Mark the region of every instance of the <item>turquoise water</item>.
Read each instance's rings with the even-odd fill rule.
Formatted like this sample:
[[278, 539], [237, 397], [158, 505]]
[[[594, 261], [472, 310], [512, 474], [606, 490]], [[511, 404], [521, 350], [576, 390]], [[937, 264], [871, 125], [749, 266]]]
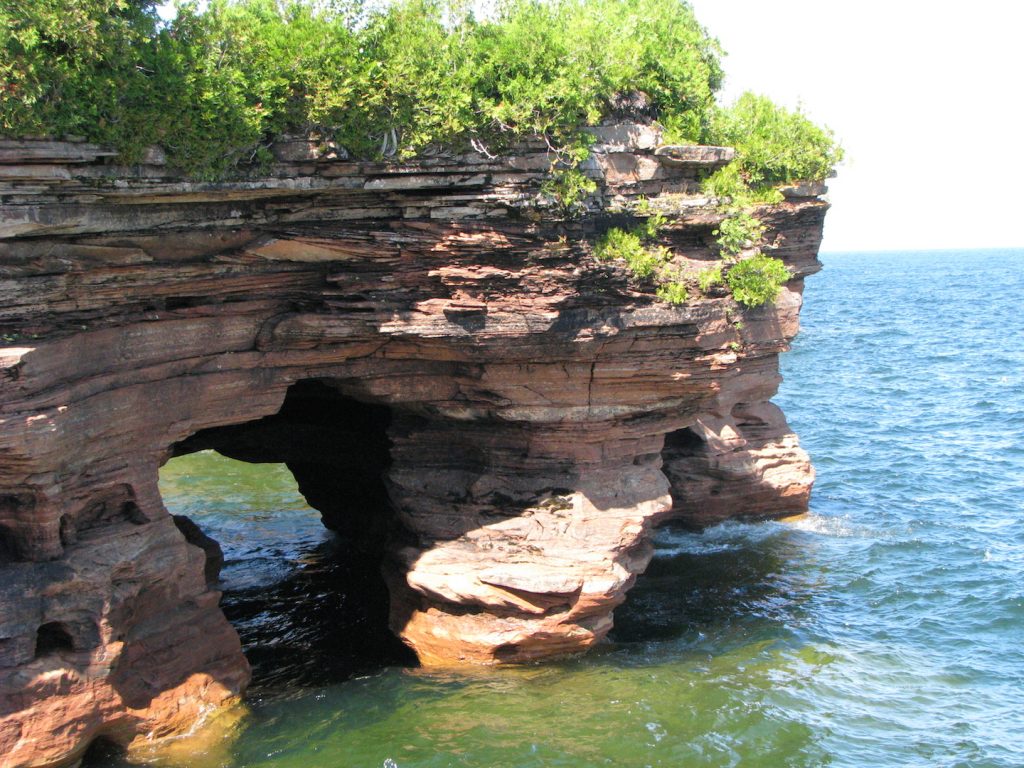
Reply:
[[796, 523], [727, 524], [696, 534], [664, 529], [657, 536], [658, 556], [617, 614], [613, 641], [584, 658], [535, 666], [441, 674], [402, 666], [400, 652], [381, 639], [381, 617], [359, 599], [376, 587], [361, 582], [341, 543], [333, 542], [298, 496], [285, 468], [245, 466], [207, 453], [176, 460], [162, 476], [169, 508], [191, 515], [226, 548], [225, 605], [257, 668], [249, 712], [226, 736], [187, 748], [191, 754], [160, 759], [169, 765], [293, 768], [491, 766], [1024, 766], [1024, 360], [1024, 250], [825, 255], [826, 271], [809, 279], [802, 333], [783, 362], [785, 381], [778, 399], [819, 470], [810, 515]]

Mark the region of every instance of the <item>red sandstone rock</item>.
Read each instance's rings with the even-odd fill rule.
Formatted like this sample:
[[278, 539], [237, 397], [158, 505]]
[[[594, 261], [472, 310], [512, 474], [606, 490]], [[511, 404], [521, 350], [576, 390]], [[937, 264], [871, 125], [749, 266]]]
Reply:
[[711, 232], [722, 216], [693, 194], [700, 170], [723, 161], [717, 150], [678, 166], [658, 163], [649, 129], [606, 130], [589, 171], [602, 182], [583, 219], [555, 220], [538, 190], [549, 161], [540, 147], [507, 159], [442, 156], [403, 166], [336, 161], [289, 150], [266, 178], [219, 184], [191, 184], [157, 163], [129, 171], [103, 163], [104, 151], [86, 144], [0, 142], [0, 166], [46, 171], [0, 173], [0, 331], [8, 341], [0, 362], [0, 768], [71, 764], [98, 735], [124, 744], [185, 731], [207, 712], [241, 696], [249, 674], [237, 637], [217, 607], [215, 550], [184, 523], [176, 527], [158, 496], [157, 468], [173, 454], [208, 447], [251, 460], [286, 461], [324, 521], [386, 556], [393, 627], [427, 664], [520, 661], [585, 650], [609, 632], [613, 612], [651, 556], [646, 531], [671, 514], [699, 525], [728, 517], [781, 515], [805, 509], [813, 471], [778, 409], [768, 403], [778, 386], [777, 357], [797, 330], [802, 278], [814, 272], [826, 203], [809, 197], [762, 210], [775, 251], [797, 275], [775, 305], [747, 311], [722, 295], [675, 308], [655, 300], [652, 287], [590, 257], [588, 242], [606, 226], [608, 205], [671, 193], [673, 217], [661, 240], [695, 269], [716, 258]]

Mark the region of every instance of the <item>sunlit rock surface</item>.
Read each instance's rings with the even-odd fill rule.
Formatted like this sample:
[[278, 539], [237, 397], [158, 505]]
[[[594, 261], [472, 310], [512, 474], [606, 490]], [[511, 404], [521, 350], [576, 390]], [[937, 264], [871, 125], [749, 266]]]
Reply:
[[403, 165], [348, 162], [297, 141], [283, 143], [265, 176], [219, 184], [189, 182], [165, 168], [156, 150], [141, 167], [118, 167], [100, 146], [46, 141], [0, 142], [0, 751], [2, 767], [70, 764], [98, 737], [124, 744], [183, 732], [243, 692], [249, 673], [236, 634], [218, 609], [217, 546], [186, 520], [171, 519], [157, 491], [158, 467], [173, 455], [209, 448], [249, 461], [285, 461], [327, 525], [358, 541], [369, 563], [382, 563], [391, 588], [391, 626], [426, 664], [519, 661], [583, 651], [608, 633], [616, 607], [651, 557], [646, 531], [671, 516], [699, 525], [731, 517], [779, 516], [805, 510], [814, 472], [772, 398], [779, 383], [777, 358], [797, 331], [803, 277], [815, 271], [825, 210], [820, 187], [791, 188], [784, 203], [761, 210], [772, 252], [796, 275], [774, 305], [746, 311], [722, 292], [676, 308], [656, 300], [652, 286], [592, 257], [590, 243], [610, 226], [630, 226], [638, 197], [669, 213], [661, 238], [683, 268], [698, 270], [717, 260], [713, 229], [722, 216], [699, 191], [699, 177], [731, 157], [721, 148], [664, 148], [647, 125], [602, 128], [586, 170], [600, 186], [573, 217], [539, 192], [551, 162], [545, 147], [524, 145], [513, 157], [439, 156]]

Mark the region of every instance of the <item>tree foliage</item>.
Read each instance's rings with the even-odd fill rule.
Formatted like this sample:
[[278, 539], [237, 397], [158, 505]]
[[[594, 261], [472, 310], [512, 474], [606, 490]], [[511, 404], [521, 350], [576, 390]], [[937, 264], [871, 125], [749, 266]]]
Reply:
[[524, 136], [544, 136], [557, 147], [570, 142], [578, 128], [614, 114], [624, 100], [639, 99], [647, 113], [677, 127], [695, 141], [712, 122], [715, 92], [722, 79], [717, 43], [707, 35], [683, 0], [506, 0], [496, 18], [478, 22], [459, 0], [402, 0], [374, 10], [357, 0], [212, 0], [207, 4], [186, 0], [171, 23], [161, 23], [150, 0], [0, 0], [0, 18], [5, 28], [0, 73], [0, 132], [7, 135], [78, 135], [117, 146], [130, 161], [149, 143], [164, 144], [173, 163], [205, 177], [222, 174], [242, 161], [260, 157], [260, 148], [280, 133], [318, 131], [357, 156], [412, 155], [432, 145], [463, 146], [474, 140], [498, 150]]
[[317, 131], [357, 156], [409, 156], [436, 144], [459, 148], [472, 142], [497, 151], [525, 136], [543, 136], [554, 146], [578, 149], [578, 128], [626, 111], [661, 121], [672, 140], [730, 144], [739, 149], [738, 171], [749, 186], [825, 176], [840, 155], [830, 135], [799, 114], [780, 109], [762, 97], [745, 95], [730, 109], [720, 110], [713, 100], [722, 80], [719, 44], [700, 26], [686, 0], [504, 0], [495, 19], [475, 20], [464, 0], [398, 0], [383, 7], [347, 0], [184, 0], [174, 21], [161, 23], [150, 0], [0, 0], [3, 54], [0, 58], [0, 132], [9, 136], [77, 134], [118, 147], [129, 162], [152, 142], [166, 146], [171, 162], [201, 176], [218, 176], [244, 161], [262, 158], [267, 143], [281, 133]]
[[774, 104], [769, 98], [748, 92], [742, 95], [731, 107], [714, 111], [710, 124], [703, 137], [705, 143], [736, 147], [737, 159], [730, 169], [720, 171], [719, 184], [728, 184], [730, 175], [738, 175], [749, 188], [755, 189], [801, 180], [821, 180], [828, 176], [842, 157], [842, 151], [831, 132], [815, 124], [799, 111], [792, 111]]
[[153, 44], [156, 34], [156, 17], [151, 0], [0, 0], [3, 52], [0, 61], [0, 131], [15, 134], [50, 133], [79, 133], [106, 139], [110, 134], [112, 120], [121, 117], [123, 100], [131, 97], [131, 85], [142, 76], [136, 52]]

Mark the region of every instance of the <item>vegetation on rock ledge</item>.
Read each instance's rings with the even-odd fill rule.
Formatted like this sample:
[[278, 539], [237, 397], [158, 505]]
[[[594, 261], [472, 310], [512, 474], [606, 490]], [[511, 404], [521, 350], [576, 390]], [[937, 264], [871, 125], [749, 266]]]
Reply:
[[600, 259], [622, 259], [638, 278], [654, 278], [659, 298], [677, 304], [726, 282], [737, 301], [751, 306], [774, 299], [789, 273], [758, 250], [764, 227], [746, 210], [755, 204], [779, 202], [778, 184], [826, 177], [842, 155], [831, 134], [802, 115], [746, 93], [732, 107], [720, 108], [714, 100], [722, 80], [719, 45], [699, 24], [686, 0], [503, 0], [494, 19], [476, 20], [466, 0], [398, 0], [383, 6], [355, 0], [184, 0], [172, 22], [161, 22], [151, 0], [0, 0], [0, 21], [4, 22], [3, 56], [0, 60], [0, 135], [75, 135], [117, 147], [126, 163], [138, 160], [149, 145], [164, 146], [170, 163], [198, 178], [219, 179], [235, 170], [264, 166], [274, 139], [287, 134], [315, 135], [353, 157], [401, 159], [440, 147], [498, 152], [526, 138], [543, 138], [552, 151], [551, 176], [540, 190], [570, 215], [597, 185], [578, 169], [589, 153], [589, 137], [580, 128], [618, 117], [659, 121], [669, 142], [736, 146], [737, 159], [704, 181], [704, 190], [723, 204], [727, 215], [716, 232], [723, 262], [698, 274], [682, 274], [667, 248], [654, 244], [664, 219], [640, 209], [647, 222], [632, 230], [611, 229], [594, 249]]
[[737, 158], [730, 171], [719, 171], [720, 177], [733, 172], [751, 189], [760, 190], [798, 180], [820, 180], [829, 175], [843, 154], [830, 131], [815, 124], [799, 111], [792, 111], [774, 104], [769, 98], [749, 93], [744, 94], [729, 108], [715, 111], [704, 137], [706, 143], [734, 147], [737, 151]]
[[718, 45], [697, 22], [683, 0], [507, 0], [495, 20], [477, 21], [462, 1], [402, 0], [375, 11], [359, 0], [212, 0], [205, 9], [196, 1], [182, 3], [175, 21], [161, 23], [150, 0], [0, 0], [0, 16], [5, 28], [0, 73], [0, 132], [9, 135], [75, 134], [116, 146], [131, 161], [150, 143], [165, 146], [171, 162], [199, 176], [213, 177], [260, 155], [260, 148], [281, 133], [317, 131], [355, 156], [410, 156], [435, 145], [468, 146], [474, 141], [494, 151], [524, 136], [543, 136], [557, 146], [583, 125], [593, 124], [628, 106], [668, 121], [694, 142], [712, 122], [714, 95], [722, 80]]
[[[356, 157], [410, 156], [437, 147], [476, 147], [496, 152], [523, 138], [542, 136], [555, 148], [574, 145], [580, 127], [622, 114], [660, 120], [675, 141], [742, 143], [749, 130], [769, 133], [740, 147], [742, 170], [755, 183], [770, 183], [786, 174], [823, 171], [829, 160], [830, 137], [811, 133], [759, 101], [722, 111], [713, 100], [722, 80], [719, 45], [699, 24], [685, 0], [504, 0], [495, 19], [477, 20], [464, 0], [399, 0], [382, 8], [359, 0], [185, 0], [173, 21], [161, 22], [151, 0], [0, 0], [4, 47], [0, 63], [0, 135], [77, 135], [119, 148], [125, 161], [137, 160], [147, 145], [163, 145], [171, 163], [201, 178], [215, 178], [269, 158], [267, 148], [276, 135], [313, 132]], [[819, 160], [810, 161], [796, 149], [779, 165], [772, 147], [810, 138]]]
[[640, 225], [630, 230], [615, 228], [609, 229], [597, 243], [594, 250], [595, 256], [601, 260], [622, 260], [636, 277], [646, 278], [656, 274], [660, 274], [661, 268], [671, 260], [671, 253], [663, 246], [651, 245], [665, 221], [664, 217], [656, 213], [651, 215]]
[[749, 307], [757, 306], [774, 301], [778, 296], [783, 284], [792, 276], [782, 261], [759, 252], [751, 257], [739, 261], [730, 268], [725, 278], [734, 299], [738, 302]]
[[670, 304], [678, 305], [686, 303], [694, 292], [707, 296], [715, 286], [726, 285], [734, 300], [747, 307], [754, 307], [775, 301], [783, 285], [793, 276], [783, 262], [761, 252], [766, 226], [748, 211], [729, 206], [725, 208], [726, 215], [712, 233], [719, 248], [719, 263], [697, 271], [688, 271], [674, 263], [674, 255], [667, 247], [653, 244], [666, 220], [662, 214], [651, 211], [648, 201], [641, 198], [634, 211], [645, 218], [641, 224], [629, 230], [613, 226], [594, 245], [594, 256], [601, 261], [616, 260], [622, 262], [635, 278], [654, 281], [658, 298]]

